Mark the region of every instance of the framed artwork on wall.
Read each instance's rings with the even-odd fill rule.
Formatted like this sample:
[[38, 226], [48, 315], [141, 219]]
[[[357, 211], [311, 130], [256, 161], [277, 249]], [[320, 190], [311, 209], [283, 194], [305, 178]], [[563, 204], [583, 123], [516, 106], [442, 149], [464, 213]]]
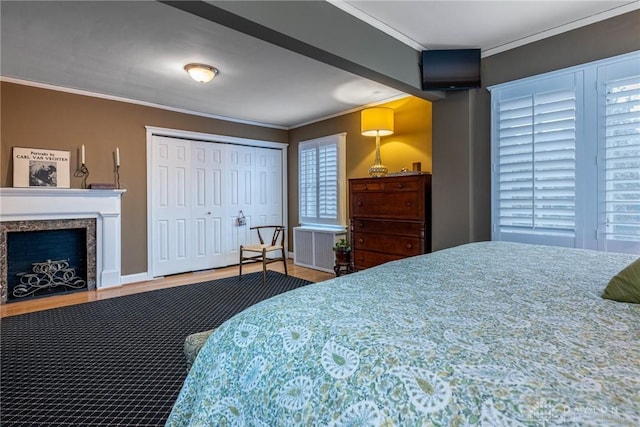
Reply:
[[13, 187], [39, 187], [70, 188], [70, 151], [30, 148], [13, 147]]

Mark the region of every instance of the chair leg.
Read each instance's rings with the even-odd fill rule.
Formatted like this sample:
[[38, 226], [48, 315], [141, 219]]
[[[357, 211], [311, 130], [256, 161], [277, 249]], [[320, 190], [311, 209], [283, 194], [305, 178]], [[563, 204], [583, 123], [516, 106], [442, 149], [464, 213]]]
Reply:
[[266, 285], [267, 270], [266, 255], [266, 251], [263, 250], [262, 258], [263, 268], [263, 285]]
[[242, 258], [242, 248], [240, 248], [239, 263], [239, 278], [243, 277], [242, 276]]
[[287, 259], [285, 255], [285, 251], [283, 247], [282, 252], [282, 254], [284, 266], [285, 275], [289, 276], [288, 275], [287, 266]]

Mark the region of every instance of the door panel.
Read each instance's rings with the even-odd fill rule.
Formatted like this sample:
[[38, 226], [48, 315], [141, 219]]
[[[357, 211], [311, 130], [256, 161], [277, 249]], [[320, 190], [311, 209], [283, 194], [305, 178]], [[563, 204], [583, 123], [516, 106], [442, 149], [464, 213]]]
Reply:
[[185, 152], [190, 148], [189, 142], [162, 137], [156, 137], [154, 149], [152, 154], [154, 166], [152, 172], [153, 181], [152, 206], [153, 211], [152, 228], [154, 249], [154, 275], [164, 275], [182, 271], [185, 261], [190, 258], [189, 244], [189, 224], [191, 220], [190, 199], [190, 193], [187, 188], [186, 172], [190, 167], [190, 162]]
[[[228, 264], [234, 264], [239, 262], [239, 246], [252, 242], [257, 244], [257, 240], [250, 241], [249, 228], [255, 225], [252, 221], [252, 206], [247, 201], [246, 193], [247, 189], [246, 172], [251, 166], [251, 160], [246, 158], [246, 149], [252, 148], [243, 146], [236, 145], [228, 147], [227, 155], [228, 163], [226, 170], [231, 183], [231, 187], [228, 196], [227, 203], [229, 215], [226, 222], [222, 223], [226, 226], [227, 235], [230, 236], [226, 258]], [[246, 225], [238, 226], [236, 222], [241, 210], [246, 219]]]
[[197, 270], [209, 269], [226, 265], [224, 259], [223, 252], [214, 250], [221, 247], [222, 235], [219, 225], [225, 213], [220, 201], [223, 184], [220, 179], [222, 168], [220, 151], [225, 147], [221, 144], [192, 141], [192, 183], [191, 187], [194, 194], [192, 206], [192, 220], [194, 224], [192, 239], [194, 243], [194, 254], [190, 263], [190, 270]]

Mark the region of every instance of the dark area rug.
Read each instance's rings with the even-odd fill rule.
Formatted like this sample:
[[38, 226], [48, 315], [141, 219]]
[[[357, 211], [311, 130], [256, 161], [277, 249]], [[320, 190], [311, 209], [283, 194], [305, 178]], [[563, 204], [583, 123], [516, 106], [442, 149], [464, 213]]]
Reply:
[[1, 319], [1, 343], [0, 422], [2, 426], [19, 426], [36, 425], [45, 426], [163, 426], [187, 374], [182, 345], [187, 335], [216, 327], [240, 311], [266, 298], [306, 285], [311, 282], [269, 271], [266, 287], [262, 282], [262, 272], [246, 274], [241, 280], [235, 277], [137, 294]]

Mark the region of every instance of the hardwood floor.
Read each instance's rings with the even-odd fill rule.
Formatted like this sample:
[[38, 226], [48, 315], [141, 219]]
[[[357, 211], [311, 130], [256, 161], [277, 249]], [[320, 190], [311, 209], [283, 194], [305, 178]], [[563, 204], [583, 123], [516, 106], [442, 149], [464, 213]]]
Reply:
[[[238, 275], [238, 265], [219, 269], [179, 274], [147, 281], [123, 285], [119, 287], [101, 290], [74, 293], [15, 302], [0, 305], [0, 318], [77, 304], [165, 288], [218, 279]], [[290, 275], [314, 282], [319, 282], [335, 277], [334, 273], [328, 273], [294, 265], [292, 260], [288, 260], [287, 267]], [[261, 264], [248, 264], [243, 267], [243, 274], [261, 270]], [[284, 273], [284, 268], [279, 262], [269, 265], [270, 270], [278, 271]]]

